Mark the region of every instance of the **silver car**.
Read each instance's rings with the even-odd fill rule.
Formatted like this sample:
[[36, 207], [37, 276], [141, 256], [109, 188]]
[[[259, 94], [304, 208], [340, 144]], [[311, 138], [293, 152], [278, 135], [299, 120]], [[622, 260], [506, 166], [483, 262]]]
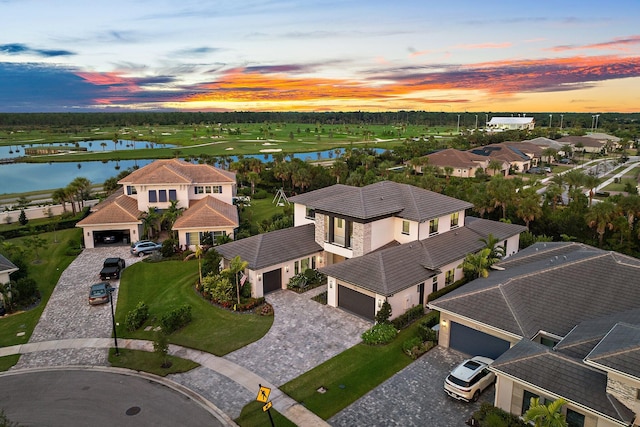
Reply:
[[456, 367], [446, 378], [444, 384], [444, 390], [450, 396], [456, 399], [466, 401], [477, 401], [482, 391], [492, 385], [495, 381], [495, 374], [488, 369], [489, 365], [493, 363], [493, 359], [480, 356], [476, 356], [471, 359], [466, 360]]
[[132, 244], [129, 252], [133, 255], [141, 257], [149, 254], [152, 252], [160, 250], [163, 246], [159, 243], [156, 243], [152, 241], [144, 240]]

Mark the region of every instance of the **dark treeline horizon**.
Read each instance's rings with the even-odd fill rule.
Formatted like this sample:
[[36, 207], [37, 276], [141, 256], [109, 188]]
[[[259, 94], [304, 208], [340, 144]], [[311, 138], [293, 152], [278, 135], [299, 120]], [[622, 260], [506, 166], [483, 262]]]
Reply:
[[[215, 125], [219, 124], [260, 123], [294, 123], [328, 125], [415, 125], [428, 127], [441, 126], [459, 126], [467, 128], [484, 127], [485, 120], [495, 117], [516, 117], [520, 116], [533, 117], [537, 126], [548, 127], [551, 121], [552, 127], [560, 127], [561, 119], [563, 128], [579, 128], [588, 129], [592, 128], [594, 113], [562, 113], [556, 112], [538, 113], [488, 112], [445, 112], [409, 111], [368, 112], [364, 111], [344, 112], [275, 112], [114, 112], [36, 113], [0, 113], [0, 128], [11, 128], [25, 126], [34, 128], [41, 127], [112, 126], [118, 127], [205, 124]], [[598, 128], [616, 128], [627, 125], [638, 125], [640, 121], [640, 113], [598, 113]]]

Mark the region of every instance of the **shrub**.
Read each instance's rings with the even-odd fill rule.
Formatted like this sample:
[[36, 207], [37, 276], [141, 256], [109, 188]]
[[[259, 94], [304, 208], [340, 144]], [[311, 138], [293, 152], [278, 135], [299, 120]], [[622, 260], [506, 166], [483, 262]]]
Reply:
[[362, 334], [362, 339], [365, 344], [372, 345], [386, 344], [394, 340], [398, 333], [396, 329], [392, 324], [386, 323], [378, 323], [368, 330]]
[[214, 248], [209, 248], [211, 249], [207, 250], [202, 259], [202, 273], [204, 277], [211, 274], [215, 275], [219, 274], [220, 270], [220, 266], [221, 256]]
[[28, 223], [28, 219], [24, 210], [25, 209], [21, 209], [18, 220], [20, 224], [24, 226], [25, 225]]
[[125, 320], [126, 326], [129, 331], [134, 331], [140, 328], [149, 317], [149, 313], [148, 306], [144, 302], [140, 301], [137, 305], [134, 310], [128, 312]]
[[413, 359], [416, 359], [425, 353], [429, 350], [434, 347], [435, 344], [432, 342], [425, 343], [418, 337], [414, 337], [409, 339], [408, 339], [403, 342], [403, 352]]
[[235, 298], [236, 292], [235, 286], [228, 277], [220, 275], [210, 275], [203, 278], [203, 284], [205, 295], [208, 295], [210, 299], [219, 302], [225, 301], [226, 302], [230, 302]]
[[163, 257], [168, 258], [172, 257], [175, 252], [175, 248], [177, 247], [178, 243], [179, 242], [175, 239], [167, 239], [162, 242], [162, 246], [160, 250], [160, 254], [161, 253]]
[[185, 326], [190, 323], [192, 319], [191, 306], [185, 304], [165, 314], [161, 317], [160, 322], [162, 329], [164, 333], [169, 334]]
[[392, 320], [391, 322], [396, 329], [402, 329], [406, 327], [416, 320], [424, 315], [424, 310], [423, 305], [419, 304], [409, 309], [403, 314]]
[[14, 301], [16, 305], [27, 306], [33, 304], [38, 300], [40, 296], [36, 281], [33, 279], [28, 277], [24, 277], [19, 279], [15, 282], [14, 294], [15, 292], [16, 297]]
[[528, 425], [517, 416], [509, 413], [496, 407], [489, 403], [485, 402], [481, 404], [481, 405], [479, 410], [472, 415], [472, 419], [476, 421], [478, 425], [489, 427], [527, 427]]
[[439, 312], [433, 311], [429, 313], [425, 317], [418, 325], [417, 332], [418, 336], [423, 342], [427, 341], [431, 341], [435, 342], [437, 340], [436, 333], [432, 328], [434, 326], [439, 323]]
[[392, 314], [392, 308], [390, 304], [385, 300], [381, 307], [378, 311], [375, 316], [375, 319], [377, 323], [387, 323]]

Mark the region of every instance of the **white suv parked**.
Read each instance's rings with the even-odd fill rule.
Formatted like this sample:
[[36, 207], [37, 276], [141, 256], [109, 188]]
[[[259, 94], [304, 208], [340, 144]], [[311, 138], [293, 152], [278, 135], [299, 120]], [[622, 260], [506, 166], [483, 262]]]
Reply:
[[482, 391], [487, 388], [495, 382], [495, 374], [488, 369], [488, 366], [493, 363], [493, 359], [480, 356], [476, 356], [471, 359], [466, 360], [456, 367], [446, 378], [444, 384], [444, 389], [447, 394], [455, 399], [467, 401], [477, 401]]

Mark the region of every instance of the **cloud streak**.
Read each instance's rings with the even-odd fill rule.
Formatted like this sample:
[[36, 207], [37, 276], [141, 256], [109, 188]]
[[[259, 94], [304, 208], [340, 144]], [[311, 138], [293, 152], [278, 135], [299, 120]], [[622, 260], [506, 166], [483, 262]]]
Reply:
[[33, 55], [41, 57], [49, 57], [70, 56], [75, 53], [67, 50], [57, 49], [58, 50], [50, 49], [41, 49], [33, 48], [21, 43], [14, 43], [8, 44], [0, 45], [0, 54], [15, 55]]

